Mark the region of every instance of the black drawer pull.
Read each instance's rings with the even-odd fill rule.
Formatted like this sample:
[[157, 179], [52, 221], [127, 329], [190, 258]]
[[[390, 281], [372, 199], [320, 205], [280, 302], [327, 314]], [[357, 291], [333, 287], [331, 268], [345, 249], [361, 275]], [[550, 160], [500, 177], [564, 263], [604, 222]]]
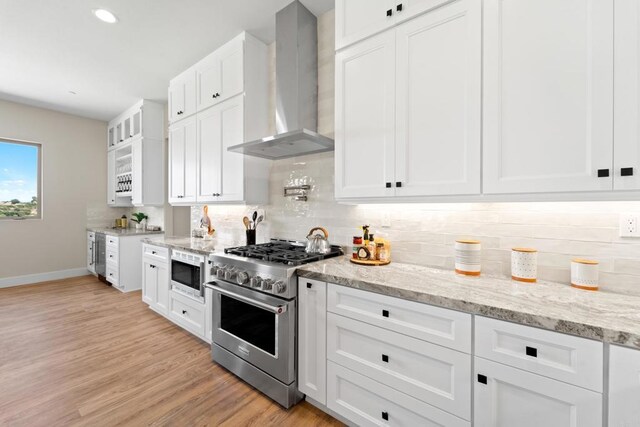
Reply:
[[389, 358], [388, 355], [382, 354], [382, 361], [387, 363], [389, 362]]
[[382, 310], [382, 315], [383, 317], [387, 317], [388, 319], [389, 315], [389, 311], [387, 310]]
[[485, 375], [479, 374], [478, 373], [477, 378], [478, 382], [483, 384], [487, 384], [487, 377]]
[[388, 421], [389, 418], [388, 413], [389, 412], [383, 411], [381, 415], [383, 420]]
[[307, 282], [307, 285], [306, 283], [308, 289], [312, 288], [312, 283]]
[[394, 186], [398, 187], [402, 187], [402, 182], [396, 182], [396, 185]]
[[621, 168], [621, 176], [633, 176], [633, 168], [631, 167], [627, 167], [629, 168]]
[[402, 4], [398, 4], [396, 8], [397, 11], [399, 12], [403, 10], [403, 6]]
[[391, 182], [387, 182], [386, 184], [386, 188], [390, 188], [392, 187], [392, 183]]
[[392, 9], [388, 9], [386, 13], [386, 16], [390, 16], [388, 17], [392, 16], [393, 12], [393, 10]]
[[609, 169], [598, 169], [597, 174], [598, 177], [601, 178], [605, 177], [609, 177]]
[[526, 355], [529, 356], [533, 357], [537, 357], [537, 349], [529, 346], [526, 346]]
[[187, 311], [186, 310], [182, 310], [182, 314], [187, 314]]

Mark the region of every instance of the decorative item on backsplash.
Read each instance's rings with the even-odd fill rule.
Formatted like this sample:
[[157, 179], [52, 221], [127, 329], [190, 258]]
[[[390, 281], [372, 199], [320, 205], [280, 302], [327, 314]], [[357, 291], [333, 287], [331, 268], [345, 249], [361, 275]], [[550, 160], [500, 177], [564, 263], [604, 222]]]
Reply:
[[535, 283], [537, 280], [537, 250], [530, 248], [517, 248], [512, 248], [511, 259], [511, 275], [513, 280], [524, 282]]
[[202, 237], [212, 237], [215, 232], [215, 230], [212, 225], [212, 221], [209, 215], [208, 210], [208, 206], [204, 205], [202, 209], [202, 216], [200, 222], [200, 228], [203, 230]]
[[144, 225], [143, 221], [148, 220], [148, 216], [145, 213], [141, 212], [131, 213], [132, 217], [131, 220], [135, 222], [136, 224], [136, 229], [140, 230], [144, 229]]

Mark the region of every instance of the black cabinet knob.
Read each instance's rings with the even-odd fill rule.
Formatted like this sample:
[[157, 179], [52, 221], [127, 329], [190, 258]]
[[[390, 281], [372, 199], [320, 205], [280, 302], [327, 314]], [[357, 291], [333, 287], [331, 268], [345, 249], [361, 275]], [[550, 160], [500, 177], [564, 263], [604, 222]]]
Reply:
[[382, 419], [386, 421], [388, 421], [389, 415], [388, 417], [388, 412], [384, 411], [381, 414]]
[[397, 187], [402, 187], [402, 182], [396, 182], [395, 185]]
[[182, 314], [186, 314], [188, 312], [186, 310], [182, 310]]
[[387, 310], [382, 310], [382, 315], [383, 317], [387, 317], [388, 319], [389, 315], [389, 311]]
[[392, 16], [393, 12], [393, 10], [392, 9], [388, 9], [386, 13], [386, 16]]
[[485, 375], [479, 374], [478, 373], [477, 378], [478, 382], [483, 384], [487, 384], [487, 377]]
[[156, 254], [156, 251], [154, 251], [150, 252], [154, 255]]
[[533, 357], [537, 357], [537, 349], [529, 346], [526, 346], [526, 355], [529, 356]]
[[403, 6], [402, 4], [398, 4], [396, 8], [397, 11], [399, 12], [403, 10]]
[[632, 167], [629, 167], [625, 168], [621, 168], [621, 176], [633, 176], [633, 169]]
[[307, 288], [312, 288], [312, 283], [307, 282], [307, 285], [306, 283]]
[[389, 362], [389, 358], [388, 355], [383, 354], [382, 357], [382, 361], [387, 363]]
[[391, 182], [387, 182], [386, 184], [386, 188], [390, 188], [392, 187], [392, 183]]
[[610, 173], [609, 174], [609, 169], [598, 169], [597, 174], [598, 177], [601, 178], [605, 177], [609, 177]]

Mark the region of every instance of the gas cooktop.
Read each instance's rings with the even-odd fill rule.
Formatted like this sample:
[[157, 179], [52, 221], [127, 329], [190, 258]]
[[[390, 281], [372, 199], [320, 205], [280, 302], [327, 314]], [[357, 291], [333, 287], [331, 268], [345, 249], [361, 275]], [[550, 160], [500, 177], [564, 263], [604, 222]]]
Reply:
[[331, 251], [327, 254], [310, 254], [306, 253], [304, 244], [301, 242], [296, 242], [273, 240], [268, 243], [228, 248], [224, 249], [225, 254], [234, 255], [247, 258], [254, 259], [291, 266], [299, 266], [307, 263], [321, 260], [341, 255], [343, 254], [342, 250], [339, 246], [331, 245]]

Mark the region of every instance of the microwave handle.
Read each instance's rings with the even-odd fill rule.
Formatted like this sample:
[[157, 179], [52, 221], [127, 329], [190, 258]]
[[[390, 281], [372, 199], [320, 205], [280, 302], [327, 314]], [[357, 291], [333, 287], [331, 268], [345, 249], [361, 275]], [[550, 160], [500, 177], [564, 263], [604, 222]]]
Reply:
[[272, 312], [277, 315], [285, 313], [287, 309], [286, 305], [273, 306], [238, 294], [219, 287], [215, 286], [213, 290], [229, 297], [242, 301], [246, 303], [266, 310]]

